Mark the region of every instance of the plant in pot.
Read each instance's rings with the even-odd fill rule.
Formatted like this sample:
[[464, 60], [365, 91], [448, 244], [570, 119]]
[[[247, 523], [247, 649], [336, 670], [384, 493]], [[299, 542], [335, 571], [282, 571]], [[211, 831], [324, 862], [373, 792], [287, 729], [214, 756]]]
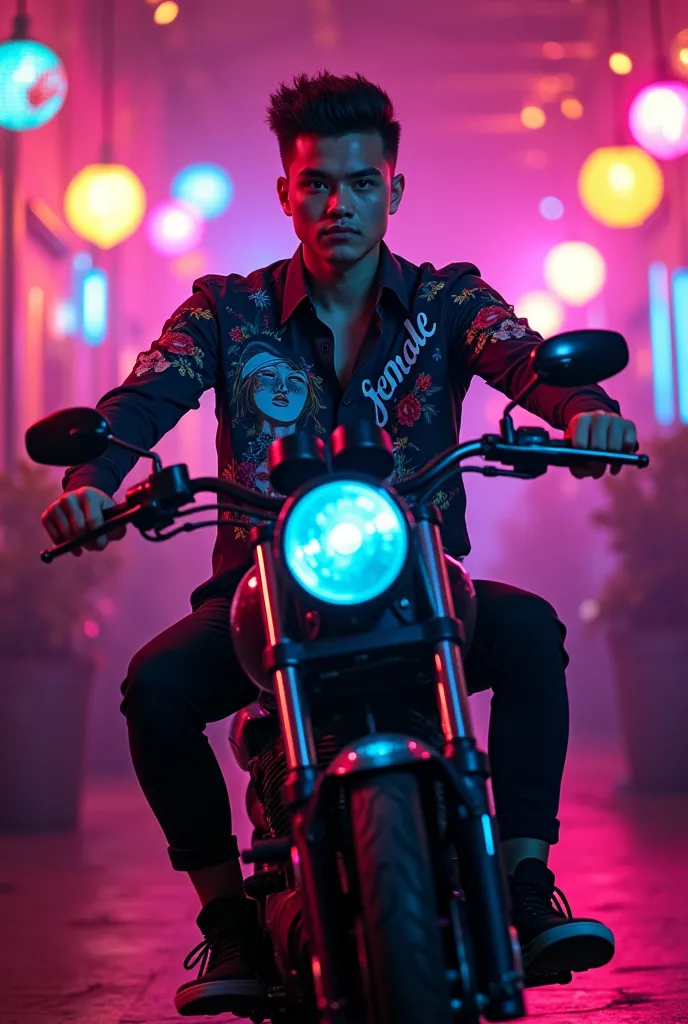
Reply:
[[607, 506], [595, 514], [595, 521], [610, 532], [612, 548], [618, 557], [617, 567], [607, 581], [600, 598], [599, 622], [607, 627], [613, 659], [620, 716], [634, 789], [688, 789], [688, 750], [685, 739], [688, 732], [688, 426], [668, 436], [657, 437], [649, 447], [651, 466], [641, 472], [625, 470], [617, 477], [606, 479]]
[[41, 563], [38, 552], [50, 543], [40, 521], [41, 513], [60, 491], [55, 474], [43, 468], [20, 465], [14, 477], [0, 477], [0, 832], [72, 828], [77, 820], [89, 692], [94, 671], [94, 659], [83, 652], [85, 634], [97, 633], [97, 590], [112, 574], [115, 563], [108, 551], [79, 558], [67, 555], [54, 567]]

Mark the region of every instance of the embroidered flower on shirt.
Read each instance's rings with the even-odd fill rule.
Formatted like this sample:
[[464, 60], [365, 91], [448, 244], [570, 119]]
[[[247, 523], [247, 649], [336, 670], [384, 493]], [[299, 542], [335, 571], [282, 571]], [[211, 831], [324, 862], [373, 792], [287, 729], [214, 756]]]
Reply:
[[432, 385], [432, 379], [431, 374], [421, 373], [416, 377], [412, 391], [399, 399], [395, 406], [395, 413], [397, 421], [404, 426], [413, 426], [422, 416], [429, 424], [437, 414], [437, 408], [428, 401], [428, 397], [441, 391], [441, 387]]
[[133, 371], [138, 378], [147, 372], [160, 373], [170, 367], [174, 367], [181, 376], [188, 376], [202, 384], [204, 383], [202, 375], [199, 371], [203, 368], [204, 354], [203, 349], [195, 343], [193, 338], [184, 331], [168, 331], [153, 343], [150, 351], [139, 355]]
[[[224, 479], [251, 488], [255, 488], [256, 465], [249, 460], [237, 461], [232, 458], [232, 462], [223, 468], [220, 475]], [[220, 520], [237, 520], [234, 524], [234, 535], [236, 540], [243, 541], [248, 540], [250, 529], [258, 520], [244, 513], [223, 511], [220, 515]]]
[[446, 511], [450, 506], [451, 502], [458, 492], [457, 488], [448, 492], [440, 489], [432, 495], [430, 503], [436, 506], [441, 511]]
[[421, 417], [422, 411], [422, 407], [420, 402], [416, 396], [410, 393], [400, 398], [395, 407], [396, 418], [400, 424], [410, 427]]
[[190, 316], [196, 319], [214, 320], [213, 314], [210, 310], [206, 309], [193, 309], [188, 311]]
[[269, 294], [265, 289], [258, 289], [248, 294], [248, 298], [260, 309], [266, 308], [270, 305], [271, 301]]
[[[240, 312], [227, 305], [226, 310], [233, 317], [241, 322], [241, 326], [230, 329], [230, 337], [238, 343], [242, 341], [249, 340], [258, 335], [262, 337], [271, 337], [279, 340], [286, 330], [286, 326], [273, 330], [266, 326], [265, 316], [261, 314], [260, 307], [255, 320], [250, 321]], [[249, 298], [253, 297], [257, 292], [249, 294]], [[268, 304], [270, 300], [268, 295]]]
[[527, 332], [527, 327], [519, 322], [510, 319], [502, 322], [497, 331], [492, 332], [492, 338], [499, 340], [507, 340], [510, 338], [523, 338]]
[[418, 446], [411, 442], [407, 435], [400, 437], [395, 437], [393, 444], [393, 455], [394, 469], [387, 481], [391, 484], [397, 483], [409, 475], [414, 471], [409, 464], [410, 452], [409, 450], [412, 449], [417, 452], [420, 450]]
[[195, 347], [195, 343], [192, 337], [186, 333], [181, 331], [173, 331], [165, 334], [158, 340], [157, 347], [171, 353], [178, 355], [191, 355]]
[[490, 289], [483, 287], [479, 287], [475, 288], [465, 288], [459, 293], [452, 296], [454, 303], [462, 305], [471, 298], [476, 295], [483, 296], [493, 302], [495, 301], [495, 295]]
[[499, 305], [490, 305], [480, 309], [471, 324], [470, 330], [479, 331], [490, 327], [497, 323], [510, 317], [511, 311]]
[[442, 360], [442, 354], [439, 348], [436, 348], [434, 351], [432, 356], [433, 360], [438, 361]]
[[195, 346], [188, 356], [176, 356], [170, 359], [170, 363], [178, 372], [182, 376], [188, 376], [202, 384], [204, 383], [202, 375], [194, 368], [192, 360], [200, 370], [203, 365], [204, 354], [202, 348]]
[[436, 296], [445, 286], [445, 281], [431, 281], [423, 284], [420, 289], [419, 293], [419, 297], [427, 300], [428, 301], [432, 301]]
[[140, 353], [133, 371], [138, 378], [145, 373], [152, 371], [160, 374], [172, 365], [163, 355], [161, 351], [154, 349], [153, 351]]
[[472, 348], [474, 356], [478, 355], [488, 343], [523, 338], [529, 331], [526, 320], [516, 319], [513, 314], [513, 307], [493, 304], [479, 310], [466, 333], [466, 343]]

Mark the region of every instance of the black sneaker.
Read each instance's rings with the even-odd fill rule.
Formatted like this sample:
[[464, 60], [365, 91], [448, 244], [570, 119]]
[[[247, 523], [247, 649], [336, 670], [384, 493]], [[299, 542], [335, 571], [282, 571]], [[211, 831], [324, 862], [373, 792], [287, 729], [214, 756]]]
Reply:
[[592, 919], [574, 918], [564, 893], [554, 886], [554, 875], [542, 861], [529, 858], [519, 863], [513, 876], [509, 878], [512, 904], [512, 918], [521, 944], [526, 983], [542, 984], [544, 978], [550, 977], [554, 980], [570, 980], [570, 971], [583, 971], [604, 966], [612, 959], [615, 949], [613, 933], [603, 924]]
[[239, 1017], [249, 1016], [267, 999], [268, 991], [267, 977], [271, 975], [269, 946], [259, 926], [255, 902], [248, 900], [217, 899], [205, 906], [197, 917], [197, 923], [205, 937], [189, 954], [184, 961], [184, 969], [191, 970], [200, 964], [197, 978], [180, 986], [175, 997], [176, 1010], [183, 1015], [213, 1015], [221, 1013], [232, 1013]]

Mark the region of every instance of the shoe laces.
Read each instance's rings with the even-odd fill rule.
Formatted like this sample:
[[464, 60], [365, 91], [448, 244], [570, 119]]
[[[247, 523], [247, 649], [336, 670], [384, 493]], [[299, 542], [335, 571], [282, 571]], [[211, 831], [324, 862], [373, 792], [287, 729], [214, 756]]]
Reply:
[[523, 905], [528, 909], [534, 911], [542, 909], [543, 905], [554, 908], [562, 917], [572, 919], [573, 915], [567, 899], [562, 890], [555, 886], [550, 894], [549, 889], [542, 885], [535, 882], [523, 883], [525, 891], [522, 897]]
[[210, 966], [214, 967], [232, 960], [238, 959], [242, 956], [243, 948], [243, 943], [231, 940], [226, 930], [221, 928], [214, 930], [189, 952], [183, 963], [184, 970], [192, 970], [200, 964], [198, 975], [199, 979]]
[[[573, 916], [570, 906], [566, 897], [562, 890], [555, 886], [553, 890], [551, 901], [557, 911], [572, 920]], [[563, 902], [564, 906], [562, 907], [558, 897], [560, 897]]]

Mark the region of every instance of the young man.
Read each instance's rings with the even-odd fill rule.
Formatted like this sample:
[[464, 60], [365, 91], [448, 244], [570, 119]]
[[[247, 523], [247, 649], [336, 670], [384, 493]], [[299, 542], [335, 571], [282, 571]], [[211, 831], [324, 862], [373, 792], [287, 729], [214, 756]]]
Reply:
[[[406, 184], [396, 168], [400, 129], [387, 94], [361, 77], [324, 75], [299, 77], [273, 94], [267, 118], [279, 144], [284, 171], [277, 184], [279, 200], [301, 243], [294, 256], [248, 275], [210, 276], [199, 280], [148, 352], [141, 354], [129, 378], [98, 403], [116, 435], [150, 449], [211, 386], [217, 395], [219, 473], [264, 491], [269, 489], [265, 457], [272, 438], [299, 430], [328, 435], [337, 424], [370, 417], [393, 436], [397, 480], [458, 440], [462, 401], [474, 373], [510, 397], [529, 379], [529, 352], [539, 339], [469, 263], [416, 266], [392, 254], [383, 242], [389, 215], [397, 213]], [[230, 715], [255, 697], [255, 689], [239, 669], [231, 645], [228, 615], [232, 592], [248, 561], [245, 530], [218, 530], [212, 578], [192, 595], [192, 614], [163, 632], [134, 657], [122, 690], [134, 765], [144, 792], [167, 838], [173, 868], [188, 872], [202, 904], [198, 922], [205, 939], [184, 964], [189, 968], [201, 961], [199, 978], [180, 987], [176, 1001], [180, 1013], [203, 1013], [212, 998], [241, 1013], [242, 998], [264, 991], [254, 904], [245, 899], [226, 787], [203, 731], [207, 723]], [[568, 737], [565, 630], [546, 601], [512, 587], [478, 580], [478, 619], [466, 673], [471, 691], [494, 688], [489, 743], [495, 801], [517, 928], [530, 973], [601, 967], [614, 955], [613, 934], [598, 921], [569, 919], [553, 905], [554, 877], [547, 867], [549, 846], [559, 840], [558, 803]], [[564, 391], [543, 385], [523, 404], [581, 446], [616, 451], [635, 449], [636, 430], [599, 386]], [[66, 473], [64, 494], [44, 513], [45, 528], [57, 543], [97, 525], [135, 459], [113, 447], [103, 457]], [[434, 500], [443, 510], [445, 546], [456, 557], [469, 552], [461, 478]], [[582, 466], [577, 475], [602, 475], [597, 468]]]

